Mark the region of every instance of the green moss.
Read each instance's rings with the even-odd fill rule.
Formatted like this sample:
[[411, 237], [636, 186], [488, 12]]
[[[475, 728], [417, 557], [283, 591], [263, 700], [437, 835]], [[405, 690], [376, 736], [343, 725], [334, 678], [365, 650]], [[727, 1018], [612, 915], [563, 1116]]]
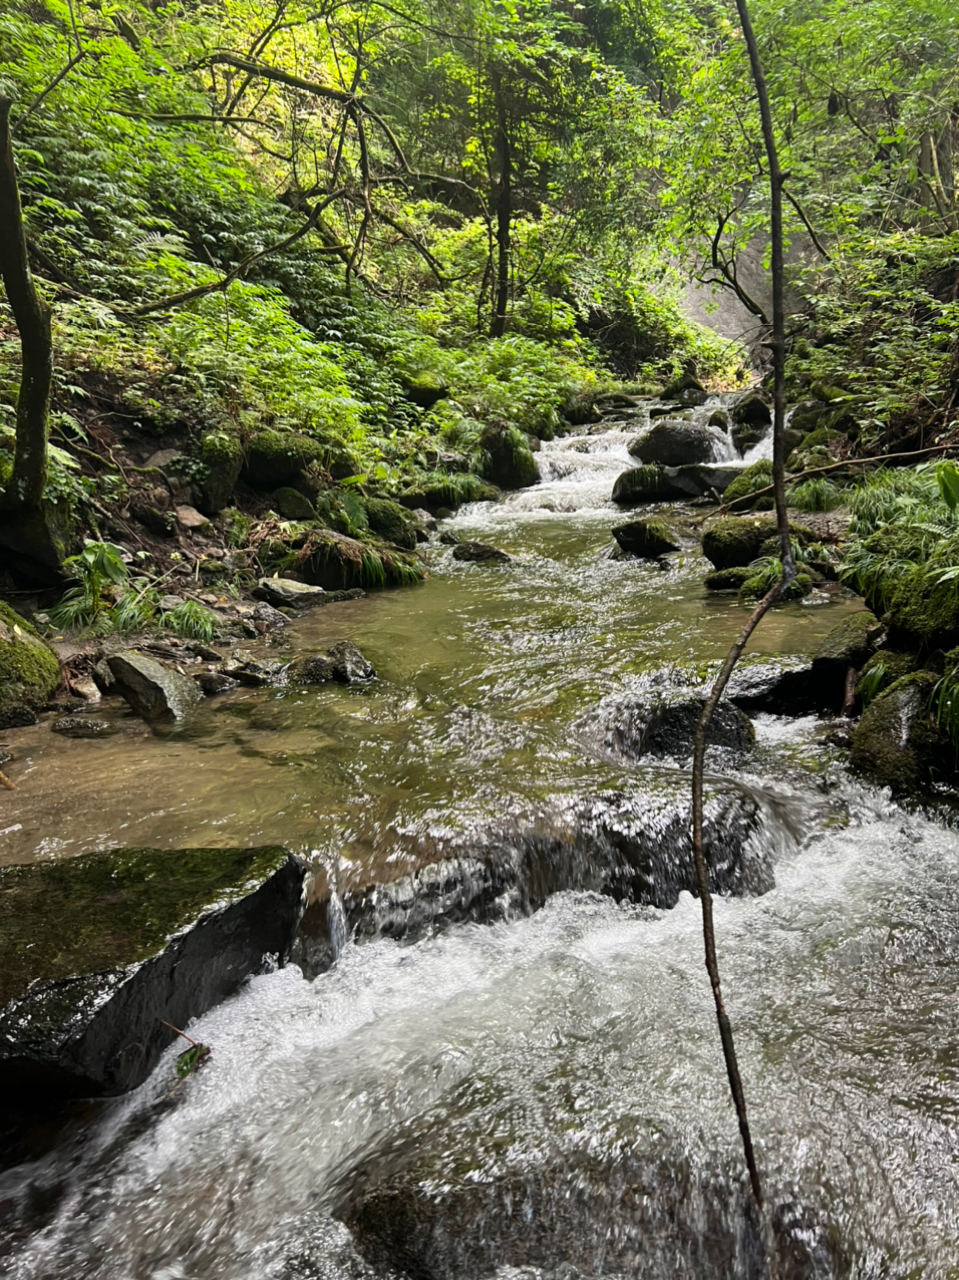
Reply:
[[[784, 602], [801, 599], [808, 595], [813, 587], [813, 581], [810, 574], [803, 572], [799, 572], [789, 585], [782, 591], [779, 597], [779, 601]], [[758, 574], [745, 579], [740, 588], [740, 594], [742, 598], [748, 600], [761, 599], [770, 590], [770, 584], [767, 576]]]
[[297, 474], [311, 463], [321, 461], [326, 451], [321, 443], [310, 437], [271, 430], [265, 430], [257, 433], [247, 442], [245, 472], [250, 483], [255, 487], [271, 491], [293, 480]]
[[449, 394], [449, 385], [442, 375], [427, 369], [416, 369], [402, 379], [407, 397], [418, 406], [428, 409]]
[[225, 432], [212, 432], [205, 435], [201, 442], [199, 455], [207, 473], [202, 488], [202, 506], [207, 513], [217, 513], [228, 504], [241, 471], [243, 460], [242, 447], [238, 438]]
[[888, 613], [888, 620], [891, 632], [902, 637], [908, 637], [922, 647], [936, 648], [944, 647], [959, 638], [959, 596], [954, 583], [937, 584], [920, 573], [913, 573], [904, 578], [892, 595]]
[[385, 540], [410, 551], [416, 547], [416, 535], [414, 525], [407, 509], [395, 502], [385, 499], [366, 499], [365, 504], [370, 529]]
[[740, 509], [750, 508], [764, 510], [773, 509], [774, 499], [771, 493], [751, 501], [747, 501], [754, 492], [767, 488], [772, 482], [772, 462], [767, 459], [761, 459], [744, 470], [724, 491], [723, 501], [726, 505], [737, 504]]
[[[757, 558], [763, 545], [777, 534], [777, 525], [774, 518], [766, 516], [728, 516], [715, 521], [702, 536], [702, 553], [712, 562], [717, 570], [748, 565]], [[800, 545], [816, 540], [812, 530], [798, 523], [790, 522], [789, 526], [790, 532]]]
[[674, 531], [661, 519], [652, 517], [631, 521], [612, 530], [613, 534], [623, 551], [640, 557], [655, 558], [680, 549]]
[[455, 509], [464, 503], [476, 501], [495, 501], [499, 494], [498, 489], [472, 474], [448, 474], [437, 471], [426, 475], [417, 483], [399, 495], [401, 504], [408, 509], [424, 509], [434, 512], [440, 508]]
[[18, 713], [25, 712], [27, 720], [32, 718], [31, 714], [51, 696], [60, 682], [60, 669], [57, 657], [33, 627], [7, 604], [0, 600], [0, 727], [8, 727], [18, 723]]
[[869, 611], [849, 615], [832, 628], [821, 642], [815, 655], [815, 659], [840, 665], [844, 668], [861, 666], [871, 653], [873, 637], [877, 636], [881, 629], [876, 617]]
[[119, 850], [30, 865], [0, 868], [0, 1007], [24, 993], [29, 986], [78, 975], [107, 973], [140, 962], [163, 950], [170, 936], [192, 925], [204, 912], [226, 905], [246, 895], [284, 865], [289, 855], [280, 847], [251, 849]]
[[527, 437], [515, 426], [499, 423], [486, 425], [479, 436], [478, 445], [482, 462], [479, 468], [486, 479], [503, 489], [514, 490], [531, 486], [539, 479], [538, 471]]
[[272, 494], [272, 500], [276, 509], [285, 520], [302, 521], [312, 521], [315, 517], [316, 513], [312, 504], [309, 499], [295, 489], [288, 487], [281, 487]]
[[896, 796], [916, 796], [927, 790], [943, 770], [949, 771], [954, 757], [948, 739], [937, 727], [930, 716], [930, 703], [939, 677], [932, 673], [921, 671], [900, 678], [867, 706], [854, 733], [850, 761], [853, 768], [878, 786], [888, 786]]
[[[917, 657], [912, 653], [881, 649], [872, 655], [862, 667], [857, 684], [857, 695], [865, 682], [870, 688], [873, 699], [903, 677], [915, 671]], [[881, 671], [874, 688], [872, 672]], [[956, 658], [959, 663], [959, 650], [956, 650]]]
[[708, 590], [718, 591], [727, 590], [738, 590], [753, 576], [753, 571], [747, 566], [736, 566], [722, 569], [715, 569], [706, 576], [704, 584]]

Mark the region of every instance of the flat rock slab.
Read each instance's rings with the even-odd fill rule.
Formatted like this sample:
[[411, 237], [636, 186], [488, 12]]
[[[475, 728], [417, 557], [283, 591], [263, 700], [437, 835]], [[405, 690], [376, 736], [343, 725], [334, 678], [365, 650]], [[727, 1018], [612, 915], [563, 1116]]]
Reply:
[[132, 651], [125, 651], [108, 657], [107, 663], [115, 684], [115, 691], [121, 694], [137, 714], [150, 723], [170, 723], [184, 718], [201, 699], [202, 693], [193, 680], [149, 657]]
[[245, 978], [272, 962], [284, 963], [299, 925], [307, 868], [281, 847], [252, 849], [120, 850], [46, 863], [0, 868], [0, 1092], [5, 1108], [55, 1102], [69, 1097], [116, 1095], [142, 1084], [176, 1035], [161, 1020], [181, 1028], [232, 993]]
[[260, 579], [253, 593], [255, 597], [276, 606], [303, 609], [325, 604], [327, 593], [322, 587], [286, 578], [269, 578], [265, 577]]

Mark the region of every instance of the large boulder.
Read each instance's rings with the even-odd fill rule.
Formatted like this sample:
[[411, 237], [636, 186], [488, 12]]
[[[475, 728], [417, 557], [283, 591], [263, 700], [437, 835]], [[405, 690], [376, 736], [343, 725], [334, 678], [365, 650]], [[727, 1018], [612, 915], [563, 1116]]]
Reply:
[[894, 795], [907, 798], [921, 796], [939, 778], [954, 773], [955, 754], [945, 734], [940, 731], [931, 714], [931, 704], [938, 677], [932, 673], [920, 671], [899, 679], [867, 706], [853, 735], [850, 763], [855, 770], [878, 786], [888, 786]]
[[402, 377], [406, 397], [419, 407], [428, 409], [449, 395], [449, 385], [442, 375], [427, 369], [419, 368]]
[[621, 506], [627, 506], [688, 498], [690, 494], [687, 488], [682, 486], [659, 465], [643, 465], [624, 472], [615, 481], [611, 500]]
[[722, 496], [726, 505], [735, 504], [738, 509], [760, 509], [771, 510], [775, 504], [773, 492], [767, 492], [758, 498], [752, 496], [758, 491], [767, 490], [773, 482], [772, 463], [770, 459], [762, 459], [746, 467], [729, 485]]
[[684, 407], [696, 407], [705, 403], [708, 398], [708, 393], [700, 381], [691, 373], [686, 373], [667, 386], [662, 395], [663, 400], [670, 400], [678, 403]]
[[734, 423], [747, 425], [760, 428], [769, 428], [772, 424], [772, 413], [769, 406], [758, 390], [753, 389], [743, 394], [732, 406], [731, 415]]
[[56, 655], [31, 625], [4, 602], [0, 601], [0, 730], [36, 723], [38, 710], [51, 696], [60, 683], [60, 667]]
[[256, 433], [247, 442], [243, 476], [253, 488], [268, 491], [273, 491], [292, 482], [306, 466], [322, 459], [325, 452], [323, 445], [311, 437], [268, 429]]
[[416, 523], [410, 512], [398, 503], [385, 499], [371, 498], [366, 500], [365, 507], [370, 529], [381, 538], [403, 549], [412, 550], [417, 546]]
[[115, 1095], [142, 1084], [177, 1035], [165, 1023], [181, 1028], [235, 991], [247, 976], [288, 957], [302, 908], [307, 868], [281, 848], [254, 849], [118, 850], [0, 870], [0, 1090], [6, 1105], [53, 1104], [64, 1097]]
[[715, 429], [675, 419], [663, 419], [655, 424], [646, 434], [633, 441], [629, 447], [629, 454], [641, 463], [675, 467], [691, 464], [713, 462], [716, 458], [717, 445], [721, 442]]
[[313, 504], [307, 496], [291, 486], [283, 486], [274, 491], [271, 500], [275, 509], [284, 520], [293, 521], [311, 522], [315, 520], [317, 514]]
[[528, 487], [538, 482], [539, 474], [528, 439], [522, 432], [502, 421], [496, 421], [485, 426], [479, 437], [478, 444], [484, 455], [483, 474], [487, 480], [503, 489], [512, 490]]
[[207, 473], [200, 489], [200, 505], [204, 513], [212, 515], [229, 506], [243, 463], [243, 450], [238, 438], [225, 432], [211, 432], [204, 436], [201, 442], [199, 454]]
[[692, 464], [668, 469], [669, 477], [676, 487], [684, 489], [688, 496], [693, 497], [722, 495], [741, 473], [743, 468], [741, 463], [733, 462]]
[[284, 607], [298, 609], [311, 608], [325, 603], [327, 594], [321, 587], [291, 579], [277, 577], [273, 578], [263, 577], [259, 581], [252, 594], [258, 599], [263, 600], [277, 607]]
[[107, 663], [115, 683], [113, 690], [124, 697], [134, 711], [150, 724], [168, 724], [183, 719], [202, 698], [201, 691], [193, 680], [149, 657], [134, 651], [124, 651], [108, 657]]
[[733, 517], [719, 519], [704, 532], [702, 540], [702, 552], [718, 570], [748, 565], [757, 558], [761, 546], [770, 537], [775, 535], [777, 527], [774, 519], [766, 517]]
[[611, 532], [622, 550], [628, 554], [644, 558], [656, 558], [680, 549], [674, 533], [664, 521], [652, 518], [634, 520], [614, 528]]

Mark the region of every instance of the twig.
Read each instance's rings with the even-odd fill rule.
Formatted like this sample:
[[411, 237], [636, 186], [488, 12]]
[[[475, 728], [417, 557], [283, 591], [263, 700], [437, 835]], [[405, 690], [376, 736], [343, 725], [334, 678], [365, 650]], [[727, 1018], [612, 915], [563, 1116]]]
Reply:
[[7, 789], [13, 791], [18, 791], [21, 789], [0, 770], [0, 783]]
[[181, 1030], [164, 1019], [160, 1019], [161, 1024], [166, 1026], [178, 1035], [187, 1040], [190, 1045], [196, 1047], [203, 1047]]

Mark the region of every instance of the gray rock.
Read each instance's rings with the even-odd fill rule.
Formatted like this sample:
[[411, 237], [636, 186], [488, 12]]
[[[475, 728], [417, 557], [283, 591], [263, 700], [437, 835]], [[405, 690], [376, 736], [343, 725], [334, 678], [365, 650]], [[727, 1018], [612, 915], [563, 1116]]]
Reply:
[[626, 506], [685, 499], [691, 496], [687, 488], [682, 487], [666, 469], [660, 466], [648, 465], [631, 469], [621, 474], [615, 482], [611, 500], [619, 505]]
[[92, 739], [108, 736], [115, 731], [115, 726], [109, 721], [76, 715], [67, 715], [60, 717], [51, 724], [51, 731], [66, 737], [80, 739]]
[[310, 685], [326, 683], [335, 679], [335, 665], [333, 659], [326, 655], [310, 655], [297, 657], [289, 665], [286, 670], [287, 682], [296, 685]]
[[279, 662], [261, 658], [247, 650], [237, 649], [222, 664], [222, 672], [242, 684], [254, 687], [262, 687], [282, 683], [284, 678], [285, 665]]
[[326, 593], [322, 587], [286, 578], [272, 578], [264, 577], [259, 579], [257, 586], [253, 593], [255, 597], [276, 606], [299, 608], [307, 608], [324, 603]]
[[355, 644], [345, 641], [335, 645], [328, 650], [329, 657], [333, 664], [334, 677], [342, 683], [349, 684], [369, 681], [375, 677], [375, 670]]
[[205, 670], [200, 672], [194, 673], [193, 678], [206, 696], [215, 696], [221, 693], [230, 691], [238, 686], [239, 682], [222, 671], [211, 671]]
[[106, 657], [104, 657], [97, 662], [93, 670], [93, 675], [96, 683], [101, 691], [105, 693], [113, 691], [115, 687], [116, 682]]
[[187, 504], [180, 504], [175, 509], [176, 522], [183, 528], [190, 531], [200, 530], [209, 527], [210, 523], [209, 519], [192, 506]]
[[955, 776], [955, 754], [947, 737], [930, 714], [930, 705], [938, 678], [932, 673], [922, 671], [903, 677], [868, 704], [853, 735], [850, 762], [852, 768], [878, 786], [888, 786], [896, 796], [912, 799], [928, 793], [933, 782]]
[[442, 545], [455, 546], [459, 544], [460, 540], [456, 534], [448, 530], [444, 530], [439, 535], [438, 540]]
[[74, 693], [83, 698], [86, 702], [95, 704], [101, 700], [101, 692], [93, 678], [87, 676], [71, 679], [71, 687]]
[[694, 464], [664, 469], [674, 485], [685, 490], [692, 497], [706, 496], [716, 493], [723, 494], [728, 487], [743, 471], [743, 464], [734, 462], [712, 463]]
[[507, 563], [511, 561], [511, 557], [504, 552], [487, 544], [476, 541], [465, 541], [457, 543], [452, 552], [453, 559], [458, 561], [478, 563]]
[[151, 658], [134, 651], [124, 651], [107, 658], [108, 665], [116, 683], [116, 692], [120, 693], [136, 713], [150, 723], [170, 723], [181, 719], [188, 714], [199, 701], [202, 695], [193, 680]]
[[252, 616], [255, 622], [263, 623], [269, 630], [290, 626], [290, 619], [267, 602], [261, 601], [255, 608]]
[[732, 419], [737, 424], [746, 425], [756, 428], [766, 428], [772, 424], [772, 414], [769, 406], [757, 390], [753, 389], [748, 391], [735, 402], [732, 408]]
[[245, 978], [288, 955], [302, 908], [307, 869], [282, 848], [263, 849], [119, 850], [36, 864], [0, 868], [0, 1097], [6, 1104], [51, 1106], [66, 1097], [115, 1095], [142, 1084], [176, 1036], [163, 1022], [181, 1027], [234, 992]]
[[672, 419], [665, 419], [655, 424], [650, 431], [630, 444], [629, 453], [641, 463], [673, 467], [715, 461], [718, 442], [714, 429]]
[[160, 612], [170, 612], [181, 606], [184, 602], [182, 597], [172, 594], [166, 594], [159, 598], [157, 606]]

